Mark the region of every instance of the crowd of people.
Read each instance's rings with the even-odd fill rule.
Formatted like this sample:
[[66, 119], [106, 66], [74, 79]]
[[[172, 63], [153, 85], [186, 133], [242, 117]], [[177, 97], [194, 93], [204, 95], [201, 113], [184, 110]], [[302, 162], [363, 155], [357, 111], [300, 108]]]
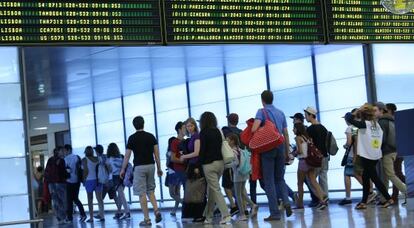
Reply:
[[[166, 185], [175, 204], [170, 214], [175, 217], [181, 203], [181, 220], [197, 223], [212, 224], [214, 216], [221, 216], [220, 225], [232, 222], [232, 217], [237, 215], [237, 221], [245, 221], [257, 215], [259, 209], [256, 194], [257, 179], [266, 194], [269, 214], [264, 221], [276, 221], [282, 219], [281, 211], [285, 211], [286, 216], [290, 217], [294, 211], [304, 209], [304, 183], [308, 188], [312, 199], [309, 205], [323, 211], [329, 204], [328, 172], [330, 157], [337, 153], [336, 141], [331, 132], [317, 120], [318, 112], [314, 107], [307, 107], [304, 111], [291, 116], [294, 126], [292, 130], [295, 142], [290, 145], [289, 134], [285, 114], [273, 105], [273, 92], [266, 90], [260, 95], [263, 107], [259, 108], [249, 127], [243, 131], [237, 127], [239, 119], [235, 112], [227, 116], [228, 126], [219, 129], [216, 117], [212, 112], [204, 112], [197, 122], [193, 117], [175, 124], [176, 136], [168, 140]], [[73, 222], [73, 204], [78, 207], [81, 222], [105, 221], [103, 199], [107, 195], [116, 202], [117, 210], [113, 219], [128, 219], [132, 217], [123, 189], [132, 185], [134, 194], [139, 196], [140, 204], [144, 217], [139, 226], [148, 226], [152, 224], [148, 207], [148, 200], [152, 204], [155, 222], [160, 222], [162, 217], [154, 192], [156, 187], [155, 176], [161, 177], [163, 173], [160, 162], [160, 154], [156, 137], [144, 130], [144, 118], [138, 115], [133, 121], [136, 132], [129, 137], [124, 157], [115, 143], [108, 145], [106, 156], [102, 146], [86, 147], [83, 158], [73, 154], [71, 146], [57, 147], [48, 161], [44, 173], [44, 180], [51, 197], [56, 218], [60, 224]], [[368, 204], [377, 199], [377, 204], [385, 208], [398, 202], [399, 190], [405, 195], [407, 191], [401, 169], [402, 159], [396, 156], [394, 114], [396, 110], [396, 105], [378, 102], [372, 105], [366, 104], [345, 114], [344, 118], [347, 124], [345, 150], [342, 160], [346, 197], [338, 203], [342, 205], [351, 204], [351, 176], [363, 186], [363, 199], [354, 207], [359, 210], [366, 209]], [[250, 148], [250, 144], [240, 137], [247, 130], [253, 135], [261, 130], [270, 121], [283, 138], [280, 144], [260, 153]], [[284, 179], [286, 165], [290, 165], [295, 157], [299, 160], [297, 171], [297, 193], [293, 192]], [[81, 182], [85, 188], [88, 196], [89, 220], [78, 197]], [[98, 215], [93, 214], [93, 195], [94, 191], [99, 208]], [[388, 180], [395, 186], [392, 196], [388, 194]], [[224, 150], [230, 150], [233, 154], [230, 163]], [[245, 186], [248, 180], [250, 187], [249, 195]], [[128, 163], [133, 153], [133, 164]], [[228, 208], [222, 190], [228, 199]], [[377, 194], [373, 190], [373, 184], [377, 188]], [[184, 189], [183, 198], [180, 189]]]

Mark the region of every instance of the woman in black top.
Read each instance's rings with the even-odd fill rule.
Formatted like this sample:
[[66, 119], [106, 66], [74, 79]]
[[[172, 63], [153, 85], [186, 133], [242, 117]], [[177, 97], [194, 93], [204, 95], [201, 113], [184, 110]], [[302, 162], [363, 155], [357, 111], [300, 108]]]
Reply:
[[212, 223], [214, 208], [216, 203], [222, 215], [221, 225], [228, 223], [232, 220], [220, 188], [219, 180], [223, 173], [224, 165], [221, 149], [222, 145], [222, 134], [217, 127], [217, 120], [213, 113], [209, 112], [204, 112], [200, 118], [200, 126], [201, 130], [200, 135], [200, 146], [199, 159], [202, 166], [207, 183], [208, 199], [204, 214], [206, 218], [204, 223], [207, 224]]

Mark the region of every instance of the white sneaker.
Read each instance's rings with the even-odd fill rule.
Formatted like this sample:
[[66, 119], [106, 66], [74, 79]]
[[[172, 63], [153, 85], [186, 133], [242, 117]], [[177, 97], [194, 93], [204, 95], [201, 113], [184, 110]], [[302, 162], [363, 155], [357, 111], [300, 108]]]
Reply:
[[221, 220], [220, 223], [220, 224], [224, 224], [222, 225], [226, 224], [231, 223], [231, 216], [227, 216]]
[[206, 218], [204, 221], [205, 226], [206, 225], [214, 223], [212, 222], [214, 221], [210, 218]]
[[249, 219], [244, 215], [242, 215], [238, 217], [237, 221], [246, 221]]

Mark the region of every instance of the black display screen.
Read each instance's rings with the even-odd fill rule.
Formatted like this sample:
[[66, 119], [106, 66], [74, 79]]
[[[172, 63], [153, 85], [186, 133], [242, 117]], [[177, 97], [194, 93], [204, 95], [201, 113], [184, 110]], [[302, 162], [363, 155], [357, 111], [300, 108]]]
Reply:
[[328, 31], [329, 35], [328, 38], [330, 42], [356, 42], [360, 43], [385, 42], [414, 42], [414, 14], [397, 15], [386, 11], [379, 0], [327, 0], [326, 5]]
[[166, 35], [167, 43], [320, 43], [325, 41], [324, 36], [322, 10], [321, 0], [164, 0], [165, 13]]
[[161, 27], [160, 0], [50, 0], [38, 1], [16, 0], [2, 0], [0, 3], [0, 40], [2, 45], [13, 44], [22, 45], [43, 44], [149, 44], [162, 42]]

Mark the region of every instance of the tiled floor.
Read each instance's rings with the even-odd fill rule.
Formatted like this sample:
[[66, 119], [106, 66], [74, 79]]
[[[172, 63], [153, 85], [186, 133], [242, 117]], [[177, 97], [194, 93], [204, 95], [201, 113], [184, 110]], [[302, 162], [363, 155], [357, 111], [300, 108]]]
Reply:
[[[262, 220], [269, 215], [265, 205], [260, 206], [258, 217], [255, 219], [251, 219], [247, 222], [237, 222], [233, 221], [231, 225], [223, 226], [226, 227], [300, 227], [321, 227], [326, 228], [330, 227], [334, 228], [351, 227], [355, 227], [359, 228], [364, 227], [372, 228], [381, 227], [385, 228], [398, 227], [414, 227], [414, 212], [407, 212], [406, 208], [401, 206], [395, 206], [387, 209], [371, 206], [366, 210], [360, 211], [354, 209], [355, 204], [346, 206], [339, 206], [336, 204], [331, 204], [328, 208], [323, 211], [319, 211], [315, 209], [307, 208], [303, 211], [294, 211], [294, 214], [288, 218], [284, 217], [281, 221], [268, 223]], [[114, 213], [106, 212], [106, 219], [105, 223], [97, 222], [93, 224], [75, 222], [72, 224], [57, 226], [54, 218], [51, 216], [46, 217], [44, 227], [78, 227], [87, 228], [91, 227], [116, 228], [121, 228], [138, 227], [139, 222], [143, 219], [142, 213], [135, 211], [133, 217], [130, 221], [117, 221], [112, 219]], [[163, 211], [163, 221], [156, 225], [152, 216], [153, 227], [179, 228], [186, 227], [213, 227], [212, 225], [206, 226], [199, 224], [183, 223], [180, 218], [181, 214], [178, 213], [176, 218], [169, 215], [169, 211]], [[75, 217], [74, 221], [78, 221], [78, 217]], [[224, 227], [222, 226], [215, 225], [219, 227]]]

